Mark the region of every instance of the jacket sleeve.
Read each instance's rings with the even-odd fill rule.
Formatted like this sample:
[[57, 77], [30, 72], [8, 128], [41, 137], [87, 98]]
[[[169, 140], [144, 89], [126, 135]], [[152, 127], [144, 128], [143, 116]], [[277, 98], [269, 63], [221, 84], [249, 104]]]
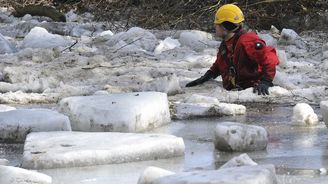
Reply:
[[219, 75], [220, 77], [219, 64], [221, 61], [222, 60], [219, 52], [218, 51], [216, 61], [214, 62], [210, 68], [210, 69], [213, 73], [214, 76], [213, 77], [214, 79], [218, 77]]
[[275, 49], [269, 46], [266, 46], [265, 42], [262, 40], [257, 36], [256, 35], [257, 38], [248, 41], [243, 44], [246, 52], [246, 54], [251, 60], [256, 62], [259, 66], [259, 70], [261, 77], [261, 79], [271, 80], [272, 81], [275, 76], [276, 70], [276, 65], [280, 64], [279, 63], [279, 60], [277, 56], [276, 51]]

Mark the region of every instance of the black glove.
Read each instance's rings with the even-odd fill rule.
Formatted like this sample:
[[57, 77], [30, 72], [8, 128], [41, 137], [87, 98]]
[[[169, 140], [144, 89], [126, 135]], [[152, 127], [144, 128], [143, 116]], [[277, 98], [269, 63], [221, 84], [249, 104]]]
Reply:
[[269, 87], [272, 87], [273, 85], [272, 81], [267, 79], [262, 79], [258, 85], [256, 86], [254, 86], [253, 91], [253, 93], [256, 93], [257, 91], [258, 95], [269, 95], [269, 90], [268, 92]]
[[199, 85], [213, 78], [214, 76], [213, 72], [210, 70], [208, 70], [203, 76], [197, 79], [186, 84], [186, 87], [190, 87], [194, 86]]

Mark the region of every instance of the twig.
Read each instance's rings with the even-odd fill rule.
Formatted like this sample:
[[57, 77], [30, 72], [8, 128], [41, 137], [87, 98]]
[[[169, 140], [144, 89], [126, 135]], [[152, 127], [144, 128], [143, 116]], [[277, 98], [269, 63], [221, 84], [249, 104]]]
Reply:
[[249, 7], [261, 4], [268, 3], [283, 2], [290, 1], [288, 0], [265, 0], [263, 1], [258, 2], [251, 4], [249, 4], [248, 7]]
[[79, 41], [75, 40], [75, 43], [74, 43], [70, 46], [62, 50], [61, 53], [64, 52], [64, 51], [69, 49], [70, 52], [71, 50], [71, 48], [75, 46], [78, 42]]
[[115, 53], [121, 49], [137, 41], [141, 39], [143, 37], [140, 37], [138, 38], [133, 41], [122, 46], [114, 51], [112, 52]]

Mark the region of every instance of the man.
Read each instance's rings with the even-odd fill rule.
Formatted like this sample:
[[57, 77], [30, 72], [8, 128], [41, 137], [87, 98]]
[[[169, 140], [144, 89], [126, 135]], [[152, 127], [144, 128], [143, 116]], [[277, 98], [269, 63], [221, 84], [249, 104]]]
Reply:
[[242, 28], [241, 24], [244, 20], [243, 13], [238, 6], [231, 4], [226, 4], [219, 8], [216, 13], [214, 22], [216, 31], [216, 35], [223, 39], [218, 52], [216, 60], [209, 70], [201, 77], [187, 84], [186, 87], [190, 87], [199, 85], [213, 78], [215, 78], [221, 75], [223, 82], [223, 87], [228, 90], [240, 90], [253, 87], [253, 92], [259, 95], [269, 95], [268, 87], [273, 86], [272, 82], [276, 72], [276, 66], [279, 62], [275, 49], [266, 45], [264, 41], [259, 38], [254, 32], [245, 32]]

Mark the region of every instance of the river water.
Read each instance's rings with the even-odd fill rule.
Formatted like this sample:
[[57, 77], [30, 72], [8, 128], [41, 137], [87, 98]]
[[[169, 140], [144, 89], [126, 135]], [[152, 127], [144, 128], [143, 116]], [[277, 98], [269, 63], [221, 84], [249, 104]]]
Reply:
[[[156, 166], [176, 172], [196, 170], [205, 170], [216, 169], [233, 157], [242, 153], [229, 153], [216, 151], [213, 144], [214, 130], [216, 124], [225, 121], [242, 122], [242, 123], [262, 126], [266, 128], [269, 134], [269, 144], [265, 151], [248, 152], [247, 154], [256, 162], [260, 164], [275, 164], [279, 183], [282, 184], [293, 184], [291, 183], [304, 184], [308, 183], [317, 184], [321, 184], [328, 183], [328, 175], [319, 171], [322, 168], [328, 168], [328, 138], [327, 129], [323, 122], [317, 126], [311, 127], [305, 127], [293, 126], [291, 122], [292, 112], [293, 106], [288, 105], [262, 104], [246, 104], [247, 108], [247, 114], [240, 116], [213, 117], [192, 119], [188, 120], [173, 120], [171, 124], [151, 131], [148, 133], [166, 133], [175, 135], [183, 138], [186, 146], [185, 156], [176, 158], [150, 161], [88, 167], [39, 170], [41, 172], [52, 176], [54, 184], [76, 184], [80, 183], [105, 184], [111, 183], [120, 184], [136, 184], [141, 173], [147, 166]], [[10, 161], [10, 165], [19, 166], [22, 160], [23, 144], [6, 144], [2, 143], [0, 146], [0, 158], [5, 158]], [[320, 114], [318, 106], [312, 106], [317, 114]]]

